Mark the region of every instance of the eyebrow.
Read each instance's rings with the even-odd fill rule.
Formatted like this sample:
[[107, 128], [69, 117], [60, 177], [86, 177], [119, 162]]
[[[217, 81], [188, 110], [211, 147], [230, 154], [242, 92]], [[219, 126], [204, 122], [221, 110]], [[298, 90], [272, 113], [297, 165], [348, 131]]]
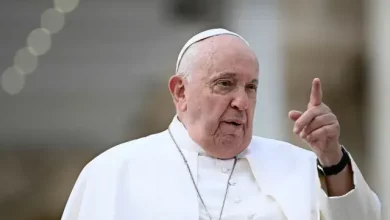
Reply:
[[[222, 73], [218, 73], [214, 78], [213, 76], [213, 79], [222, 78], [236, 78], [238, 74], [237, 73], [227, 72], [220, 72]], [[249, 82], [257, 85], [258, 85], [258, 79], [254, 79]]]
[[218, 78], [227, 77], [234, 78], [238, 75], [236, 73], [228, 72], [220, 72], [222, 73], [218, 73], [215, 77], [212, 78]]
[[258, 85], [258, 79], [254, 79], [250, 82], [257, 85]]

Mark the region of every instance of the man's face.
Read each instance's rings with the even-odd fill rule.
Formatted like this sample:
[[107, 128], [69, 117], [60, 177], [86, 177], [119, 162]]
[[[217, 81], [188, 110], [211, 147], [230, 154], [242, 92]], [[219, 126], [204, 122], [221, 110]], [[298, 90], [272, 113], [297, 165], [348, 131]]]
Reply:
[[209, 39], [203, 43], [207, 54], [203, 64], [195, 71], [191, 73], [190, 80], [184, 83], [185, 91], [184, 89], [186, 109], [184, 116], [185, 125], [190, 135], [197, 143], [201, 145], [208, 154], [214, 157], [221, 158], [231, 158], [244, 151], [251, 141], [253, 126], [253, 120], [256, 101], [256, 93], [258, 81], [258, 75], [259, 69], [257, 60], [254, 54], [242, 41], [235, 37], [231, 36], [220, 36]]

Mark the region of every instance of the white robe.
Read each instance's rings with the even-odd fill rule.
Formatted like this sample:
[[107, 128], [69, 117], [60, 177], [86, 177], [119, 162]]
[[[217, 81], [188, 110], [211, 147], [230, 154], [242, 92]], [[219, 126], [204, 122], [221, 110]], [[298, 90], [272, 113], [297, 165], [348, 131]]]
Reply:
[[[182, 123], [175, 117], [170, 126], [173, 135], [181, 151], [189, 151], [198, 154], [197, 165], [197, 173], [193, 175], [196, 180], [197, 185], [206, 207], [213, 219], [218, 219], [220, 214], [226, 191], [227, 182], [231, 172], [233, 173], [229, 182], [229, 186], [223, 211], [222, 220], [240, 220], [244, 219], [255, 220], [267, 219], [278, 220], [287, 220], [278, 202], [271, 196], [264, 193], [258, 185], [247, 158], [248, 154], [247, 150], [238, 155], [236, 164], [234, 170], [232, 170], [234, 159], [225, 160], [221, 160], [208, 156], [202, 148], [192, 140]], [[199, 199], [199, 214], [200, 220], [209, 220], [210, 217]]]
[[[67, 203], [61, 220], [178, 220], [199, 220], [202, 212], [197, 195], [187, 169], [168, 132], [165, 131], [118, 145], [106, 151], [87, 164], [78, 178]], [[355, 188], [344, 196], [329, 198], [321, 188], [316, 166], [316, 156], [311, 152], [284, 142], [253, 136], [251, 143], [245, 152], [245, 156], [255, 179], [263, 195], [273, 199], [279, 208], [272, 216], [277, 216], [279, 211], [287, 220], [315, 220], [319, 219], [330, 220], [380, 220], [380, 202], [367, 184], [352, 158], [352, 165]], [[178, 122], [175, 117], [170, 126], [174, 136], [179, 145], [183, 146], [198, 147], [193, 141], [188, 139], [188, 135], [185, 130], [177, 128]], [[184, 155], [189, 163], [192, 173], [198, 174], [199, 151], [183, 150]], [[266, 202], [264, 207], [259, 207], [259, 214], [262, 209], [271, 207], [272, 203]], [[277, 220], [272, 218], [255, 218]]]

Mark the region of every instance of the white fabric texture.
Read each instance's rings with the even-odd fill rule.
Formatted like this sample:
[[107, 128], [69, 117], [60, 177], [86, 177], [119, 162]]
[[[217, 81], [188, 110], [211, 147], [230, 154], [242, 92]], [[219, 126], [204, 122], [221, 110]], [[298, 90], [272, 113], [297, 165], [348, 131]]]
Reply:
[[[229, 183], [230, 184], [222, 217], [223, 220], [251, 219], [256, 220], [266, 219], [279, 220], [286, 220], [285, 216], [278, 204], [271, 196], [266, 196], [259, 188], [253, 175], [249, 164], [246, 158], [239, 158], [236, 165], [231, 179]], [[221, 209], [225, 193], [227, 180], [234, 162], [234, 160], [220, 160], [208, 157], [201, 154], [198, 158], [198, 187], [206, 205], [208, 210], [214, 219], [218, 219]], [[200, 220], [210, 220], [201, 203], [199, 203], [200, 211]]]
[[[198, 220], [203, 218], [197, 195], [187, 169], [167, 130], [165, 131], [115, 146], [95, 158], [85, 166], [77, 180], [68, 200], [62, 216], [62, 220], [184, 220]], [[278, 219], [278, 213], [283, 213], [288, 220], [380, 220], [380, 205], [376, 196], [366, 183], [361, 173], [352, 158], [352, 164], [354, 179], [355, 189], [340, 197], [328, 197], [321, 188], [316, 167], [316, 159], [313, 153], [284, 142], [254, 136], [247, 150], [239, 156], [245, 159], [243, 163], [238, 164], [238, 172], [233, 180], [237, 181], [237, 190], [232, 190], [226, 208], [226, 220], [235, 220], [248, 219], [254, 214], [256, 219]], [[212, 206], [216, 206], [220, 197], [219, 186], [215, 184], [216, 190], [215, 196], [211, 193], [213, 185], [220, 181], [218, 176], [212, 180], [203, 179], [215, 174], [213, 170], [207, 168], [210, 164], [210, 160], [199, 159], [199, 153], [190, 150], [197, 146], [189, 137], [188, 133], [182, 126], [175, 116], [170, 126], [179, 145], [188, 148], [183, 151], [192, 172], [199, 175], [195, 175], [195, 182], [200, 183], [201, 190], [205, 195], [205, 202]], [[242, 196], [242, 208], [236, 208], [234, 204], [238, 195]], [[246, 208], [246, 202], [254, 203]], [[253, 177], [246, 171], [251, 170]], [[249, 192], [253, 192], [254, 196], [250, 197]]]
[[238, 37], [244, 41], [247, 45], [249, 45], [247, 41], [241, 36], [238, 34], [222, 28], [214, 28], [216, 29], [211, 29], [198, 33], [188, 40], [181, 50], [178, 56], [176, 64], [176, 74], [178, 71], [178, 69], [183, 56], [188, 48], [194, 44], [195, 43], [200, 41], [214, 36], [223, 35], [232, 35]]
[[[253, 174], [250, 166], [246, 158], [247, 152], [245, 151], [239, 155], [239, 156], [229, 184], [229, 188], [222, 217], [223, 220], [253, 219], [254, 220], [268, 219], [277, 220], [286, 220], [285, 215], [273, 197], [265, 195], [260, 189]], [[191, 138], [187, 135], [183, 135], [182, 138], [186, 139], [187, 144], [183, 146], [179, 146], [181, 150], [194, 152], [198, 154], [198, 169], [197, 176], [197, 182], [198, 188], [208, 210], [214, 219], [218, 219], [222, 206], [227, 184], [228, 178], [234, 163], [234, 159], [226, 160], [221, 160], [207, 156], [204, 151], [200, 146], [193, 142]], [[172, 131], [176, 133], [187, 133], [185, 128], [176, 118], [173, 123], [178, 126], [172, 126]], [[199, 199], [200, 216], [200, 220], [209, 220], [209, 217], [200, 200]]]

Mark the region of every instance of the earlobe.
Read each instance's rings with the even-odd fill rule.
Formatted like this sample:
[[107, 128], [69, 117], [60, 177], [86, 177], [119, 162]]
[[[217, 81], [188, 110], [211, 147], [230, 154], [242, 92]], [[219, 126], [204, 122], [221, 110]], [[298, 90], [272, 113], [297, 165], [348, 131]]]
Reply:
[[187, 108], [187, 106], [184, 100], [183, 101], [178, 103], [179, 107], [178, 105], [180, 111], [183, 112], [185, 112]]

